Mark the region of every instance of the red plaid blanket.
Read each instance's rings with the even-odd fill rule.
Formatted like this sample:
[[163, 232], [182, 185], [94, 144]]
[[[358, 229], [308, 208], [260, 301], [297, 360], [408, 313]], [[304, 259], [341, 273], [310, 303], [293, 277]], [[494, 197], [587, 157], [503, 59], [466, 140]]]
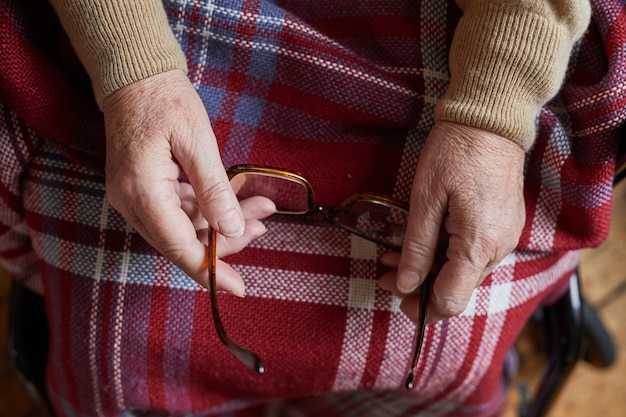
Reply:
[[[42, 277], [51, 332], [48, 378], [51, 395], [59, 416], [214, 415], [406, 416], [422, 413], [439, 416], [496, 415], [502, 401], [501, 373], [504, 356], [537, 304], [563, 286], [577, 262], [577, 249], [599, 244], [607, 234], [619, 128], [626, 118], [626, 14], [622, 0], [594, 1], [593, 23], [574, 53], [562, 92], [544, 108], [538, 120], [538, 140], [526, 159], [527, 222], [518, 250], [505, 259], [477, 290], [463, 315], [428, 326], [414, 391], [399, 391], [407, 370], [414, 327], [398, 310], [398, 300], [376, 288], [381, 248], [322, 223], [268, 220], [269, 233], [230, 260], [247, 282], [247, 298], [220, 297], [222, 315], [233, 338], [260, 353], [268, 373], [258, 377], [241, 366], [218, 342], [210, 316], [208, 294], [153, 250], [105, 203], [103, 177], [103, 127], [86, 79], [48, 5], [40, 0], [0, 2], [0, 137], [2, 169], [0, 185], [0, 260], [16, 277]], [[447, 50], [459, 12], [452, 3], [434, 0], [412, 1], [230, 1], [200, 2], [164, 1], [170, 23], [188, 58], [189, 76], [203, 99], [220, 143], [225, 166], [250, 161], [302, 171], [315, 185], [320, 203], [330, 206], [358, 190], [369, 190], [407, 200], [419, 151], [432, 124], [433, 106], [447, 85]]]

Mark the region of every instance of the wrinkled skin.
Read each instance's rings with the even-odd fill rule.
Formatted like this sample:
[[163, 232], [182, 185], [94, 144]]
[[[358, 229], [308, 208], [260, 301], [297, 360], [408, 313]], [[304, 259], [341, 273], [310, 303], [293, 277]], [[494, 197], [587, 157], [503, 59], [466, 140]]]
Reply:
[[411, 195], [410, 216], [401, 253], [386, 253], [381, 262], [396, 269], [381, 278], [379, 285], [404, 298], [400, 308], [414, 321], [418, 320], [418, 306], [417, 287], [422, 283], [437, 258], [439, 235], [445, 236], [443, 249], [439, 249], [445, 260], [435, 282], [429, 308], [429, 322], [461, 314], [465, 309], [474, 290], [500, 261], [516, 247], [525, 221], [525, 212], [523, 196], [523, 177], [524, 151], [516, 144], [500, 136], [484, 130], [448, 122], [438, 122], [431, 130], [417, 166]]
[[[125, 87], [106, 98], [103, 104], [107, 142], [106, 175], [107, 199], [151, 245], [201, 285], [208, 287], [208, 274], [205, 252], [208, 225], [220, 232], [217, 247], [218, 258], [240, 251], [252, 240], [264, 233], [265, 228], [259, 220], [273, 213], [276, 209], [269, 200], [261, 199], [240, 205], [230, 185], [220, 158], [216, 140], [203, 104], [183, 71], [176, 70], [153, 76]], [[239, 274], [220, 260], [217, 266], [218, 288], [239, 296], [244, 295], [244, 284]], [[178, 181], [182, 173], [186, 174], [191, 185]]]
[[[274, 206], [268, 199], [252, 199], [239, 204], [230, 186], [219, 156], [216, 140], [202, 102], [184, 73], [177, 70], [157, 75], [123, 88], [106, 99], [103, 106], [107, 139], [106, 185], [108, 200], [151, 245], [200, 284], [207, 287], [205, 248], [208, 225], [219, 231], [218, 258], [238, 252], [266, 230], [260, 220], [276, 211]], [[467, 126], [438, 121], [432, 129], [419, 160], [412, 191], [410, 217], [401, 254], [389, 252], [380, 261], [395, 269], [381, 278], [379, 286], [403, 298], [401, 308], [412, 320], [417, 321], [419, 286], [432, 266], [437, 250], [437, 243], [442, 230], [449, 236], [445, 262], [434, 286], [429, 312], [429, 322], [463, 313], [474, 289], [517, 244], [524, 223], [523, 180], [524, 152], [518, 145], [493, 133]], [[220, 259], [217, 266], [218, 288], [239, 296], [244, 295], [244, 283], [237, 272]], [[183, 172], [188, 177], [191, 185], [178, 180]]]

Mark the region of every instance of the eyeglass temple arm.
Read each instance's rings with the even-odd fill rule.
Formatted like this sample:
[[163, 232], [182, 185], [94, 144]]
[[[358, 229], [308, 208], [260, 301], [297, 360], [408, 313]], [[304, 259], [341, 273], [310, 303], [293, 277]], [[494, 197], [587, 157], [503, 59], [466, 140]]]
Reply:
[[216, 234], [215, 230], [211, 230], [209, 243], [206, 247], [206, 255], [209, 271], [209, 287], [211, 303], [211, 310], [217, 334], [220, 340], [227, 349], [241, 362], [249, 368], [259, 374], [264, 374], [264, 367], [259, 357], [253, 352], [240, 346], [231, 339], [227, 334], [224, 328], [219, 311], [217, 299], [217, 289], [215, 265], [216, 258]]
[[412, 390], [415, 377], [415, 368], [416, 370], [418, 360], [420, 356], [425, 333], [426, 318], [430, 295], [435, 278], [433, 273], [429, 273], [420, 289], [420, 307], [419, 315], [420, 321], [417, 328], [415, 346], [411, 363], [410, 370], [405, 382], [405, 387]]

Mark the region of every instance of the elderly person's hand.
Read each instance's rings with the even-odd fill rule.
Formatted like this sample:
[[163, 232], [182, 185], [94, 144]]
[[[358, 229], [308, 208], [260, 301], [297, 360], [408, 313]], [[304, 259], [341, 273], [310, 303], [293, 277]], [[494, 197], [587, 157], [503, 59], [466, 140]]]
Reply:
[[381, 262], [398, 269], [381, 277], [379, 285], [404, 298], [400, 309], [414, 321], [418, 321], [419, 288], [436, 261], [439, 235], [448, 238], [444, 249], [446, 259], [436, 279], [428, 311], [428, 322], [461, 314], [465, 310], [473, 291], [502, 259], [514, 249], [518, 242], [525, 220], [523, 193], [524, 150], [516, 144], [488, 131], [448, 122], [437, 122], [430, 133], [417, 165], [410, 203], [410, 216], [401, 254], [386, 253]]
[[[276, 210], [272, 202], [266, 199], [252, 199], [240, 205], [230, 185], [221, 161], [216, 140], [203, 104], [185, 74], [178, 69], [153, 76], [125, 87], [106, 98], [103, 104], [106, 134], [106, 187], [108, 200], [152, 246], [204, 287], [209, 284], [205, 252], [208, 224], [220, 233], [216, 249], [219, 258], [240, 250], [266, 230], [258, 220], [271, 214]], [[220, 261], [217, 266], [218, 274], [218, 288], [239, 296], [244, 294], [244, 285], [240, 276], [225, 263]], [[179, 181], [182, 174], [186, 175], [190, 184]]]

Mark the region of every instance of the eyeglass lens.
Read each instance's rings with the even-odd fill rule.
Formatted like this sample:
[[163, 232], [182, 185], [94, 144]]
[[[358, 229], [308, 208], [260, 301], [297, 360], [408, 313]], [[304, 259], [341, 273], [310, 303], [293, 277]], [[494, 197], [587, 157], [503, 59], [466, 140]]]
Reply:
[[345, 209], [334, 211], [331, 216], [334, 223], [343, 228], [351, 232], [384, 245], [391, 248], [397, 249], [401, 248], [404, 235], [405, 226], [408, 219], [408, 211], [399, 207], [384, 203], [380, 201], [365, 198], [356, 200]]
[[247, 172], [236, 174], [230, 181], [233, 188], [239, 200], [244, 200], [251, 197], [259, 196], [266, 197], [274, 202], [278, 213], [287, 214], [301, 214], [309, 211], [308, 198], [308, 190], [305, 184], [287, 177], [282, 177], [263, 173]]

